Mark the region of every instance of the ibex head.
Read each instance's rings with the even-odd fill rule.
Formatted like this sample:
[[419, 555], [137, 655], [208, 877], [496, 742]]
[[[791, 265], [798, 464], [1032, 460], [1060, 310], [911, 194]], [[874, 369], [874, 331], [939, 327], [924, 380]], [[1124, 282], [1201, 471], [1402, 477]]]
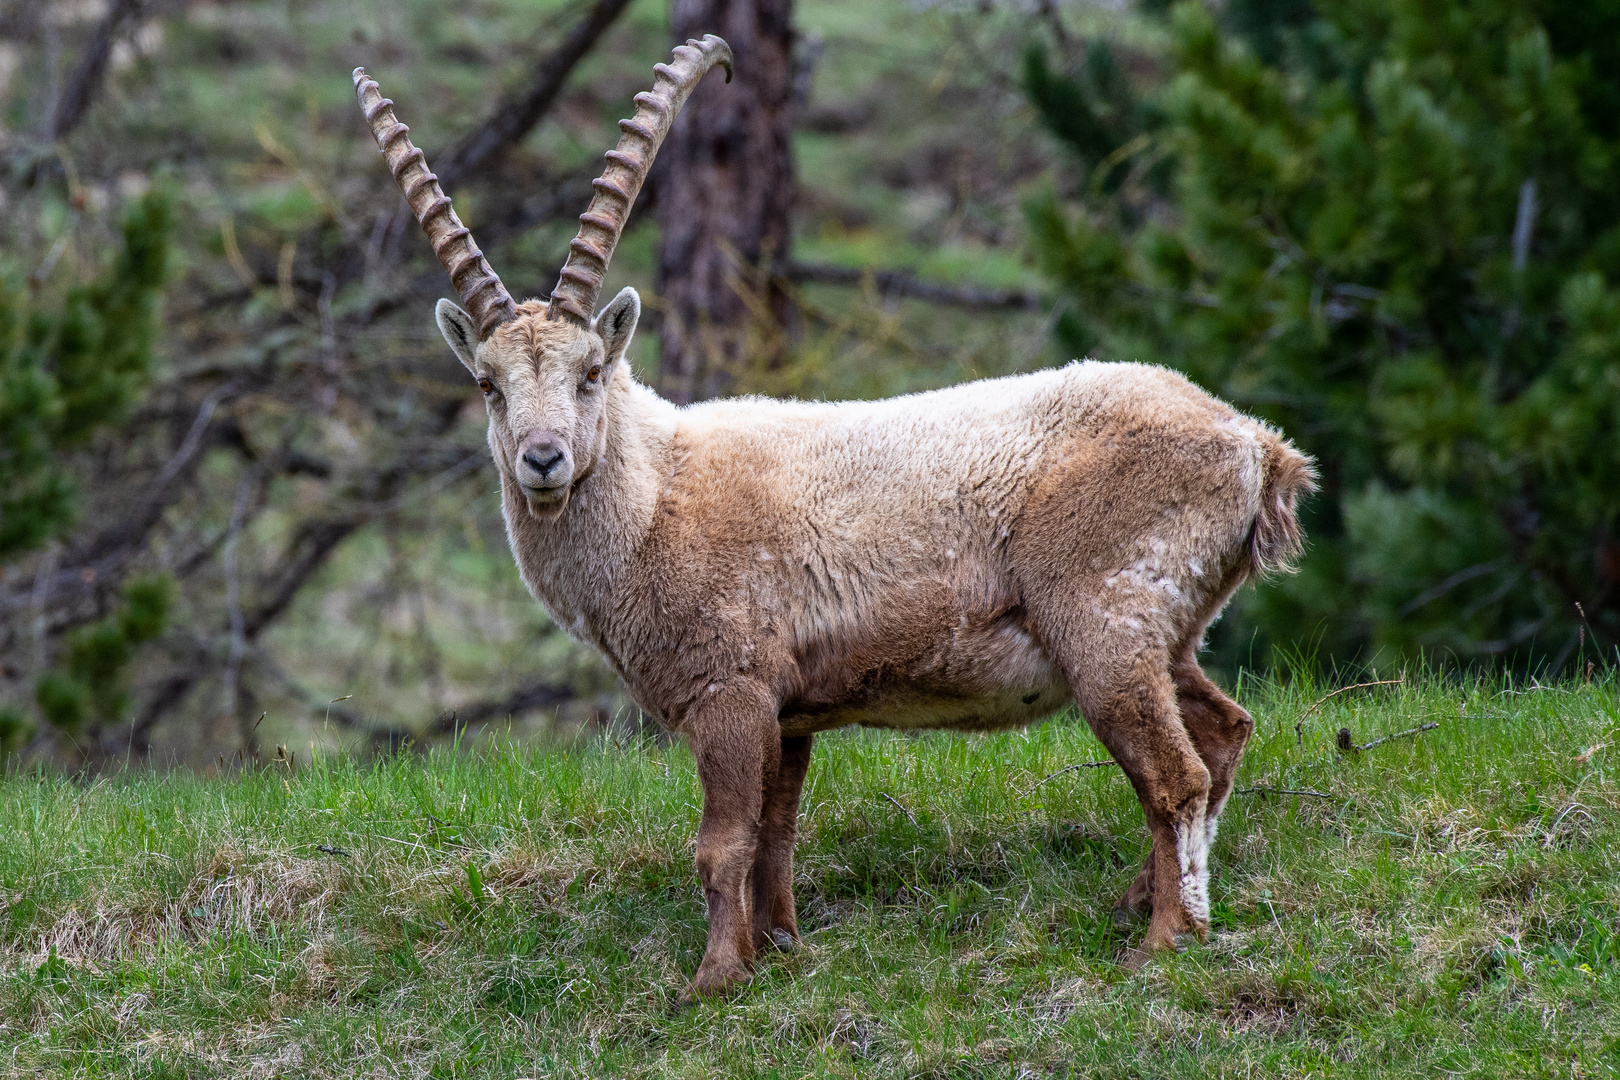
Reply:
[[522, 488], [532, 511], [544, 515], [561, 514], [574, 487], [599, 461], [606, 444], [605, 398], [617, 380], [629, 378], [622, 361], [640, 315], [640, 298], [628, 287], [593, 318], [607, 267], [640, 187], [678, 112], [703, 75], [718, 64], [731, 76], [731, 52], [723, 39], [710, 35], [675, 48], [672, 63], [655, 65], [655, 88], [637, 95], [635, 117], [619, 122], [623, 133], [603, 175], [593, 182], [595, 192], [550, 299], [516, 304], [455, 214], [423, 156], [363, 68], [356, 68], [353, 77], [360, 103], [390, 169], [466, 307], [440, 299], [435, 314], [443, 336], [483, 390], [490, 417], [490, 444], [498, 467]]

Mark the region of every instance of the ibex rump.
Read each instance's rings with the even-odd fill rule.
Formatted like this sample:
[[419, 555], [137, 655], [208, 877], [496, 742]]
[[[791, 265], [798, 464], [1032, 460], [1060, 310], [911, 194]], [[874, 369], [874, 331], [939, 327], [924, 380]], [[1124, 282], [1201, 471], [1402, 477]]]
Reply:
[[691, 740], [705, 796], [695, 861], [709, 902], [709, 941], [692, 992], [712, 994], [748, 978], [756, 948], [796, 941], [791, 845], [813, 734], [847, 724], [986, 730], [1036, 722], [1072, 699], [1135, 786], [1152, 833], [1152, 853], [1121, 904], [1153, 913], [1143, 946], [1160, 950], [1208, 929], [1207, 851], [1253, 721], [1206, 677], [1194, 658], [1205, 630], [1241, 583], [1288, 560], [1300, 547], [1294, 500], [1312, 487], [1311, 463], [1274, 432], [1161, 368], [1088, 363], [875, 403], [812, 404], [745, 399], [676, 408], [635, 381], [624, 358], [639, 316], [638, 294], [627, 288], [592, 319], [608, 258], [655, 151], [692, 86], [730, 51], [714, 36], [679, 48], [625, 130], [549, 303], [514, 303], [459, 223], [373, 83], [355, 71], [361, 103], [394, 172], [469, 309], [440, 301], [438, 326], [485, 393], [509, 539], [526, 584], [563, 628], [600, 650], [650, 717]]

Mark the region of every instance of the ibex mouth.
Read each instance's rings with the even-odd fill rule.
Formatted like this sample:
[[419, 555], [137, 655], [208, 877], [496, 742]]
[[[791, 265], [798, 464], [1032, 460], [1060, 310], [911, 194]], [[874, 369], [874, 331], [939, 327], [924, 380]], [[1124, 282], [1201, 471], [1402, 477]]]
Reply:
[[523, 488], [525, 501], [532, 516], [540, 520], [553, 520], [560, 516], [569, 501], [571, 493], [571, 486], [565, 485], [560, 487], [550, 488]]

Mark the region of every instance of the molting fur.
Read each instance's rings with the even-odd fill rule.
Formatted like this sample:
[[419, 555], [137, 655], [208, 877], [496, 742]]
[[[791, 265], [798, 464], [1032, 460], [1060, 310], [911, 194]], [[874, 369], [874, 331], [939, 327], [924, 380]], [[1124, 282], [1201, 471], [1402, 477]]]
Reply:
[[[694, 741], [706, 794], [698, 857], [711, 903], [711, 941], [696, 989], [713, 992], [747, 975], [754, 948], [793, 939], [790, 838], [794, 806], [770, 809], [771, 790], [803, 782], [772, 763], [789, 743], [841, 725], [986, 730], [1033, 723], [1074, 699], [1137, 788], [1154, 834], [1155, 854], [1125, 903], [1153, 912], [1147, 947], [1173, 947], [1180, 934], [1208, 932], [1208, 846], [1253, 721], [1199, 672], [1192, 655], [1236, 587], [1273, 566], [1297, 536], [1291, 508], [1310, 482], [1310, 463], [1276, 434], [1162, 368], [1089, 362], [879, 402], [810, 403], [744, 399], [675, 408], [630, 377], [619, 338], [595, 346], [586, 327], [524, 328], [545, 312], [525, 304], [515, 325], [478, 347], [469, 365], [527, 404], [519, 410], [491, 397], [491, 448], [499, 456], [508, 533], [526, 584], [566, 629], [604, 653], [649, 717]], [[535, 424], [557, 435], [574, 460], [588, 463], [560, 513], [537, 513], [512, 457]], [[599, 392], [582, 379], [599, 360], [606, 364]]]
[[822, 404], [743, 399], [676, 408], [633, 380], [625, 358], [640, 312], [639, 298], [628, 288], [593, 317], [608, 261], [640, 184], [681, 104], [706, 71], [731, 64], [726, 43], [712, 36], [680, 46], [623, 128], [550, 301], [515, 304], [472, 241], [375, 83], [356, 68], [355, 89], [380, 149], [470, 311], [441, 300], [436, 317], [444, 338], [484, 391], [509, 540], [526, 585], [563, 629], [600, 651], [651, 718], [690, 739], [705, 796], [695, 858], [709, 906], [709, 940], [692, 992], [717, 993], [749, 977], [756, 947], [790, 947], [798, 939], [791, 877], [797, 807], [815, 733], [845, 725], [992, 730], [1041, 720], [1072, 699], [1133, 784], [1152, 832], [1151, 854], [1120, 906], [1153, 913], [1143, 947], [1173, 949], [1179, 935], [1208, 933], [1208, 848], [1254, 722], [1201, 672], [1195, 654], [1207, 628], [1242, 582], [1288, 565], [1302, 547], [1296, 501], [1315, 486], [1312, 463], [1268, 426], [1240, 414], [1167, 369], [1088, 363], [877, 402]]

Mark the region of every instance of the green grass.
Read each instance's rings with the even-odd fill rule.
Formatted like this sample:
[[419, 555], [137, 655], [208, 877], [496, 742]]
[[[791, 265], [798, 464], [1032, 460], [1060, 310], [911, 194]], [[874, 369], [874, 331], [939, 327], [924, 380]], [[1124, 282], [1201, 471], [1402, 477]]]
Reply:
[[[806, 792], [796, 880], [805, 948], [763, 958], [755, 981], [729, 1001], [677, 1012], [674, 1002], [701, 955], [705, 920], [690, 858], [700, 795], [688, 752], [639, 742], [545, 750], [492, 748], [367, 764], [317, 759], [221, 779], [143, 774], [91, 782], [25, 775], [0, 782], [0, 1072], [18, 1076], [995, 1076], [1620, 1075], [1620, 717], [1613, 678], [1580, 688], [1428, 683], [1343, 693], [1294, 725], [1324, 691], [1304, 684], [1247, 691], [1259, 725], [1239, 786], [1313, 790], [1329, 797], [1235, 794], [1213, 857], [1216, 931], [1209, 944], [1130, 972], [1119, 961], [1142, 928], [1116, 928], [1109, 911], [1144, 854], [1145, 835], [1130, 788], [1112, 767], [1048, 774], [1104, 755], [1081, 723], [1063, 717], [1031, 732], [981, 737], [837, 734], [820, 741]], [[1440, 727], [1347, 757], [1332, 746], [1341, 725], [1360, 743], [1432, 720]]]

